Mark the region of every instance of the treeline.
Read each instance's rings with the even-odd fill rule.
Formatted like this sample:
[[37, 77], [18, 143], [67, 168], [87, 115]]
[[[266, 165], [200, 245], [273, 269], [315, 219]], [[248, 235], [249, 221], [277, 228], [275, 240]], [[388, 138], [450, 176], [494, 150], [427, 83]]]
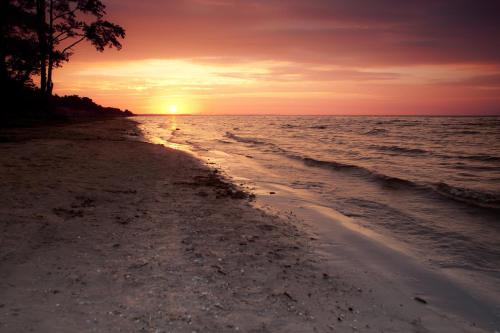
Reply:
[[122, 110], [118, 108], [108, 107], [104, 107], [94, 102], [89, 97], [81, 97], [76, 95], [64, 96], [58, 96], [56, 95], [52, 97], [52, 102], [57, 106], [59, 115], [67, 116], [88, 117], [92, 117], [105, 116], [109, 117], [118, 116], [133, 116], [132, 112], [128, 110]]
[[80, 113], [87, 108], [89, 115], [102, 112], [107, 114], [124, 115], [131, 114], [114, 108], [105, 108], [94, 103], [90, 99], [73, 96], [61, 97], [53, 96], [53, 81], [55, 69], [63, 66], [71, 57], [77, 45], [86, 41], [91, 43], [100, 53], [107, 48], [121, 49], [120, 39], [125, 38], [125, 31], [121, 26], [105, 20], [106, 6], [99, 0], [0, 0], [0, 64], [1, 120], [6, 121], [11, 118], [24, 117], [49, 117], [55, 114], [69, 115], [71, 107], [75, 110], [75, 114]]

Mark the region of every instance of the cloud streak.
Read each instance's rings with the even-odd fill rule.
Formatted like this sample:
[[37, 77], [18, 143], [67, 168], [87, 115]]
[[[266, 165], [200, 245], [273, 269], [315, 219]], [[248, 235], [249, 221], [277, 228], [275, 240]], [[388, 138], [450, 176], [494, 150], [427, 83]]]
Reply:
[[[112, 10], [124, 15], [121, 19], [130, 32], [130, 43], [147, 44], [147, 49], [131, 51], [135, 56], [148, 58], [219, 56], [268, 60], [279, 60], [344, 64], [353, 66], [466, 63], [500, 63], [500, 26], [497, 22], [500, 11], [500, 1], [484, 0], [475, 2], [462, 0], [416, 1], [383, 0], [379, 1], [360, 0], [346, 1], [332, 0], [288, 1], [284, 2], [275, 0], [217, 1], [186, 0], [162, 2], [150, 1], [140, 1], [112, 1]], [[158, 41], [159, 31], [164, 38]]]

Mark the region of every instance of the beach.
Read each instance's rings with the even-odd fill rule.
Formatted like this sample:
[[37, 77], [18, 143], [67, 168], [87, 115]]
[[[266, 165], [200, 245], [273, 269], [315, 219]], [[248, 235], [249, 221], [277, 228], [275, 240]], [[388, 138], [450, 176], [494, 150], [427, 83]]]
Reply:
[[[271, 210], [255, 204], [251, 189], [239, 187], [220, 175], [220, 171], [185, 152], [141, 140], [141, 132], [133, 120], [117, 119], [58, 126], [3, 130], [0, 139], [0, 332], [354, 332], [480, 332], [494, 330], [496, 314], [483, 313], [488, 302], [479, 300], [478, 307], [468, 301], [466, 292], [444, 302], [444, 296], [418, 295], [404, 276], [379, 268], [391, 267], [383, 263], [371, 262], [377, 268], [361, 265], [355, 252], [368, 247], [355, 237], [370, 238], [354, 230], [344, 234], [350, 240], [339, 244], [320, 228], [315, 228], [279, 202]], [[410, 276], [432, 283], [439, 282], [455, 295], [457, 290], [440, 277], [425, 273], [399, 253], [390, 258], [403, 265]], [[373, 246], [371, 259], [379, 251], [380, 257], [388, 257], [389, 249]], [[470, 307], [479, 308], [480, 314], [463, 315]], [[340, 238], [344, 229], [337, 229]]]

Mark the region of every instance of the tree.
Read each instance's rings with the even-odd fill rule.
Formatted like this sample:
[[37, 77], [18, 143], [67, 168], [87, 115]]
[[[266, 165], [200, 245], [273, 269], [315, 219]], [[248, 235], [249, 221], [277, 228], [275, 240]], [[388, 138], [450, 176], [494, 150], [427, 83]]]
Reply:
[[36, 32], [36, 18], [34, 10], [34, 0], [0, 0], [0, 28], [1, 32], [0, 39], [0, 78], [2, 86], [2, 92], [9, 82], [16, 83], [22, 85], [32, 85], [31, 77], [38, 72], [38, 42]]
[[125, 30], [120, 26], [103, 19], [106, 13], [104, 4], [99, 0], [36, 0], [36, 13], [38, 21], [37, 29], [40, 57], [39, 67], [40, 75], [40, 91], [47, 96], [51, 96], [53, 88], [53, 71], [55, 67], [60, 67], [64, 62], [69, 60], [75, 46], [84, 41], [88, 41], [100, 52], [104, 51], [106, 47], [121, 49], [120, 38], [125, 38]]

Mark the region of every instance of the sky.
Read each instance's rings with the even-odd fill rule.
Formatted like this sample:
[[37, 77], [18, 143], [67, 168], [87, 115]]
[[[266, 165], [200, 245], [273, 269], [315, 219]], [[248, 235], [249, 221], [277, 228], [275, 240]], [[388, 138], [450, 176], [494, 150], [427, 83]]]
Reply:
[[102, 0], [107, 5], [108, 19], [123, 26], [127, 34], [120, 52], [112, 49], [99, 53], [89, 45], [78, 46], [72, 59], [55, 73], [55, 92], [59, 94], [78, 94], [90, 97], [100, 104], [129, 109], [136, 113], [243, 114], [442, 115], [500, 115], [500, 0], [256, 0], [177, 0], [173, 1], [133, 0]]

